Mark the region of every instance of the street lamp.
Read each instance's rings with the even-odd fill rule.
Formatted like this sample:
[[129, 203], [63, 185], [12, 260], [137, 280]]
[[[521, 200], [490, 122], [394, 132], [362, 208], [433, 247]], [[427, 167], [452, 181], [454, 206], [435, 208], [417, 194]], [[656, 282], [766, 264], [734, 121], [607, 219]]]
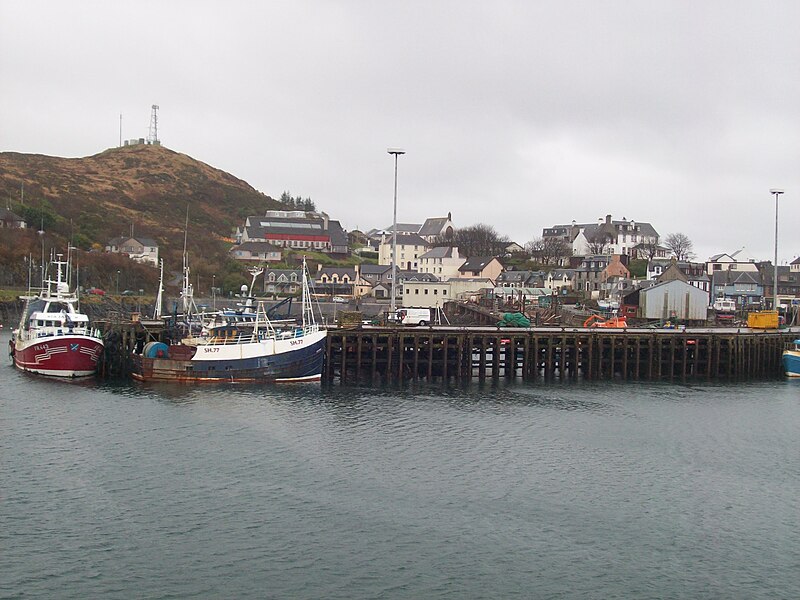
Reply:
[[216, 303], [215, 296], [216, 292], [215, 283], [215, 274], [212, 274], [212, 290], [211, 288], [212, 293], [212, 297], [213, 309], [216, 310]]
[[773, 308], [777, 313], [778, 309], [778, 199], [780, 195], [784, 193], [784, 190], [779, 188], [772, 188], [769, 192], [775, 196], [775, 238], [774, 261], [773, 299]]
[[116, 295], [119, 296], [119, 282], [120, 270], [117, 270], [116, 275]]
[[394, 193], [393, 216], [392, 247], [392, 284], [390, 312], [393, 319], [396, 313], [396, 298], [397, 276], [396, 250], [397, 242], [397, 181], [398, 159], [399, 155], [405, 154], [405, 150], [398, 148], [387, 148], [387, 153], [394, 155], [395, 162], [394, 177]]

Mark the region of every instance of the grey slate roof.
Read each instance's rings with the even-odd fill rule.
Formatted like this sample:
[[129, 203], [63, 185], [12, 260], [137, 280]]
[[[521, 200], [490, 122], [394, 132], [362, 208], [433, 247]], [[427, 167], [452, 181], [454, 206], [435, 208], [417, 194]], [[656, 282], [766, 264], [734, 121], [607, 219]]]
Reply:
[[348, 246], [348, 237], [338, 220], [329, 220], [328, 225], [328, 232], [330, 236], [330, 241], [332, 246]]
[[322, 267], [318, 273], [316, 277], [317, 279], [324, 274], [331, 276], [335, 274], [341, 277], [342, 276], [347, 275], [351, 280], [355, 278], [355, 267]]
[[323, 219], [286, 218], [264, 217], [250, 217], [251, 226], [247, 227], [248, 236], [255, 238], [264, 238], [266, 233], [294, 235], [331, 235], [323, 229]]
[[419, 273], [411, 271], [398, 272], [398, 281], [411, 282], [425, 282], [427, 283], [440, 281], [440, 278], [432, 274], [426, 273]]
[[380, 275], [391, 269], [391, 265], [383, 265], [365, 264], [360, 265], [360, 272], [364, 275]]
[[466, 261], [459, 269], [460, 272], [475, 271], [482, 271], [492, 260], [496, 260], [495, 257], [473, 257], [466, 260]]
[[5, 208], [0, 208], [0, 221], [17, 222], [21, 222], [25, 220], [11, 211]]
[[440, 235], [444, 226], [448, 222], [448, 217], [439, 217], [437, 218], [428, 218], [418, 231], [420, 236], [433, 236]]
[[[574, 228], [575, 232], [583, 228], [586, 239], [590, 239], [597, 234], [604, 231], [605, 222], [601, 223], [594, 222], [594, 223], [559, 224], [545, 229], [544, 236], [564, 236]], [[617, 229], [617, 226], [630, 225], [632, 221], [625, 220], [612, 220], [610, 224], [614, 227], [615, 233], [633, 233], [650, 237], [657, 237], [658, 234], [650, 223], [645, 222], [633, 221], [634, 224], [637, 229], [633, 232], [628, 232]]]
[[248, 241], [234, 247], [230, 250], [233, 251], [244, 250], [260, 252], [281, 252], [282, 249], [268, 242], [252, 241]]
[[420, 259], [425, 258], [449, 258], [453, 256], [453, 248], [446, 246], [439, 246], [431, 249], [426, 252], [419, 257]]
[[136, 241], [143, 246], [156, 247], [158, 246], [157, 242], [151, 238], [138, 237], [124, 236], [114, 238], [107, 243], [108, 246], [119, 246], [123, 243], [127, 241], [132, 239]]
[[[428, 243], [416, 233], [411, 235], [397, 234], [397, 245], [413, 245], [427, 247]], [[387, 242], [391, 242], [391, 237], [387, 235]]]

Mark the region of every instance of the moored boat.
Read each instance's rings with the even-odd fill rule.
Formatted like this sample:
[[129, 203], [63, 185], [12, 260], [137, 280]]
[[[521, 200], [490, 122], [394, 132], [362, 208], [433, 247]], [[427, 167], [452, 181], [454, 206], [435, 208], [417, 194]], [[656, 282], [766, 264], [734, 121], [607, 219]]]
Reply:
[[178, 343], [169, 344], [153, 341], [144, 345], [141, 351], [132, 356], [132, 377], [139, 381], [214, 382], [278, 382], [319, 380], [321, 377], [327, 331], [317, 323], [312, 309], [305, 264], [303, 270], [303, 302], [302, 323], [278, 330], [269, 320], [263, 303], [259, 301], [252, 323], [233, 323], [225, 321], [202, 328], [202, 333], [196, 334], [192, 332]]
[[784, 350], [782, 358], [783, 362], [784, 370], [787, 376], [792, 377], [800, 377], [800, 339], [795, 339], [788, 349]]
[[73, 378], [90, 376], [96, 373], [104, 345], [99, 331], [91, 327], [88, 316], [79, 311], [77, 294], [71, 291], [65, 277], [64, 269], [69, 265], [59, 256], [50, 264], [56, 271], [56, 280], [46, 280], [42, 291], [22, 297], [26, 301], [18, 329], [13, 332], [9, 345], [9, 352], [15, 366], [21, 370], [48, 376]]

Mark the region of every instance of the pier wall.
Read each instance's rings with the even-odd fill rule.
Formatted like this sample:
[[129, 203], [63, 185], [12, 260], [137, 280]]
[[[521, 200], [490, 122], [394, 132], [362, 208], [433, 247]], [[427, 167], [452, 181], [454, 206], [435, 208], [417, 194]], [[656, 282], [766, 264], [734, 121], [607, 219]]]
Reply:
[[724, 379], [760, 379], [782, 376], [781, 355], [785, 344], [799, 334], [787, 331], [685, 330], [519, 329], [473, 328], [377, 329], [329, 331], [323, 379], [327, 381], [402, 380], [517, 378], [527, 381], [582, 378], [588, 380], [655, 380], [678, 381]]
[[[558, 328], [502, 329], [495, 327], [369, 327], [333, 328], [328, 331], [323, 380], [329, 382], [393, 381], [427, 379], [481, 380], [502, 378], [538, 381], [575, 379], [640, 381], [645, 380], [675, 381], [733, 379], [743, 380], [782, 377], [781, 354], [787, 344], [800, 336], [800, 327], [789, 330], [761, 330], [718, 328], [675, 330]], [[169, 343], [168, 333], [160, 324], [99, 321], [107, 345], [101, 374], [108, 376], [127, 376], [130, 370], [130, 353], [148, 341], [157, 340]]]

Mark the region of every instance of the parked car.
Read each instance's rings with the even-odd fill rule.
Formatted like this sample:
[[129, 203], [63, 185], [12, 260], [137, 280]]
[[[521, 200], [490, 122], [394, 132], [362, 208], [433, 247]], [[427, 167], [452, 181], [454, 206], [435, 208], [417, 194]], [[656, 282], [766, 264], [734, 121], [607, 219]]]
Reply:
[[349, 301], [348, 300], [340, 296], [335, 296], [331, 299], [335, 303], [346, 303]]
[[102, 289], [93, 287], [87, 290], [87, 293], [95, 295], [103, 296], [107, 293]]
[[133, 296], [137, 294], [138, 293], [133, 290], [125, 290], [120, 294], [123, 296]]

